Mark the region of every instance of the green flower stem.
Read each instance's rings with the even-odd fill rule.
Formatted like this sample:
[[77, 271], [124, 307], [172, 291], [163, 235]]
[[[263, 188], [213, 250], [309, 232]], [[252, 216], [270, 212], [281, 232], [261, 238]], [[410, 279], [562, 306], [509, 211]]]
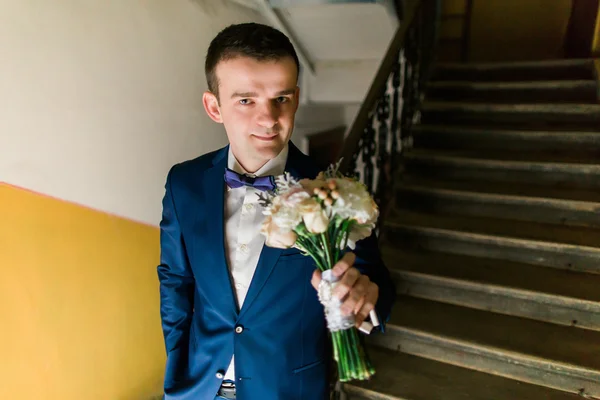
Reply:
[[355, 368], [352, 358], [352, 350], [347, 339], [346, 331], [341, 331], [340, 334], [342, 340], [341, 341], [342, 345], [345, 350], [344, 354], [345, 356], [345, 363], [347, 371], [347, 378], [353, 378], [353, 372]]
[[338, 364], [338, 373], [340, 381], [345, 382], [354, 379], [365, 380], [370, 378], [375, 372], [368, 359], [360, 343], [357, 330], [354, 327], [348, 330], [333, 332], [332, 337], [334, 348], [334, 358]]
[[314, 236], [309, 233], [304, 225], [305, 224], [299, 224], [294, 231], [298, 236], [297, 241], [301, 241], [310, 252], [315, 254], [322, 255], [322, 252], [320, 248], [320, 245]]
[[323, 246], [327, 260], [327, 264], [328, 268], [326, 269], [331, 269], [333, 266], [333, 262], [331, 255], [331, 251], [329, 241], [327, 235], [322, 233], [320, 236]]
[[302, 251], [310, 255], [318, 266], [319, 270], [323, 271], [327, 268], [323, 265], [322, 261], [322, 257], [321, 257], [313, 251], [309, 250], [312, 248], [310, 241], [309, 241], [304, 238], [298, 237], [297, 241], [296, 242], [296, 247], [297, 247]]
[[333, 255], [333, 260], [338, 260], [339, 258], [341, 240], [340, 229], [343, 222], [338, 218], [334, 218], [333, 222], [330, 224], [329, 235], [330, 238], [334, 238], [334, 242], [332, 247]]
[[357, 366], [355, 362], [354, 355], [355, 351], [353, 351], [352, 344], [350, 338], [350, 330], [345, 330], [341, 332], [343, 340], [343, 344], [346, 349], [348, 349], [347, 360], [349, 368], [351, 378], [356, 378], [357, 372]]
[[343, 339], [343, 331], [338, 331], [333, 333], [336, 339], [335, 344], [338, 348], [338, 352], [340, 356], [338, 362], [338, 367], [339, 371], [340, 379], [351, 380], [350, 371], [350, 367], [348, 362], [347, 351], [348, 349], [345, 347]]
[[358, 379], [364, 379], [370, 375], [363, 349], [358, 338], [358, 334], [356, 330], [352, 330], [350, 334], [354, 349], [355, 348], [359, 351], [355, 353], [355, 354], [358, 365], [358, 369], [361, 373]]

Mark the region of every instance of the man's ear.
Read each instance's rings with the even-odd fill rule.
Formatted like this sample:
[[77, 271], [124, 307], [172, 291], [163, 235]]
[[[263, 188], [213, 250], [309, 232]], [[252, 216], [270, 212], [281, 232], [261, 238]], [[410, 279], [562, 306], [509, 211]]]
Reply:
[[207, 114], [214, 121], [218, 123], [223, 123], [222, 115], [220, 111], [219, 102], [216, 96], [211, 91], [206, 91], [203, 95], [203, 104]]

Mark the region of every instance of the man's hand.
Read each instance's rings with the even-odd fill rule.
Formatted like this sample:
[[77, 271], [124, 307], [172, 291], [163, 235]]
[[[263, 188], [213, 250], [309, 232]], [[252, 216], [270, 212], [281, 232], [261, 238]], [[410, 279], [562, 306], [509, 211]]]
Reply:
[[[357, 269], [353, 267], [356, 257], [354, 254], [349, 252], [334, 266], [333, 271], [334, 276], [341, 278], [334, 290], [334, 294], [343, 301], [341, 307], [342, 313], [346, 315], [355, 314], [356, 326], [358, 328], [374, 308], [379, 295], [379, 287], [374, 283], [370, 281], [369, 277], [360, 273]], [[313, 286], [317, 289], [321, 280], [321, 272], [317, 269], [313, 274], [311, 282]]]

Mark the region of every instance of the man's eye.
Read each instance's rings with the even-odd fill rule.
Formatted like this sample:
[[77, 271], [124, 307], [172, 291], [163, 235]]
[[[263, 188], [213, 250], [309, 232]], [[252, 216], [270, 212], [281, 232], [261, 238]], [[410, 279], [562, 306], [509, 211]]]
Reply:
[[289, 99], [286, 97], [281, 96], [276, 99], [278, 103], [284, 103], [288, 101]]
[[239, 100], [239, 103], [243, 105], [247, 105], [250, 104], [250, 100], [248, 99], [243, 99]]

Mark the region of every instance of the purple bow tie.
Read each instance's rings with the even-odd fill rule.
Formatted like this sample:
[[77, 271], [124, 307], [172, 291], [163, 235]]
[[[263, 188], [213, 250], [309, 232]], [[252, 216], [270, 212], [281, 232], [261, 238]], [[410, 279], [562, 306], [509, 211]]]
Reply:
[[246, 175], [239, 174], [232, 170], [227, 168], [224, 176], [224, 180], [230, 188], [238, 188], [244, 186], [250, 186], [262, 191], [273, 191], [275, 187], [274, 177], [272, 175], [268, 176], [254, 178]]

